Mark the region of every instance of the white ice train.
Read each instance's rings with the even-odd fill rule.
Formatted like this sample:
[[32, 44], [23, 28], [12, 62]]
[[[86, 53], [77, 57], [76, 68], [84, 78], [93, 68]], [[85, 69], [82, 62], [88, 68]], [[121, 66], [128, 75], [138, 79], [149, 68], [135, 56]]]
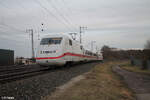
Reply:
[[73, 40], [67, 36], [66, 35], [58, 34], [60, 35], [56, 34], [58, 35], [48, 35], [42, 38], [38, 46], [37, 50], [36, 59], [36, 63], [42, 65], [46, 66], [49, 65], [54, 65], [58, 66], [73, 63], [86, 61], [99, 60], [103, 60], [102, 54], [98, 53], [100, 54], [92, 53], [91, 51], [85, 50], [81, 44], [77, 41]]

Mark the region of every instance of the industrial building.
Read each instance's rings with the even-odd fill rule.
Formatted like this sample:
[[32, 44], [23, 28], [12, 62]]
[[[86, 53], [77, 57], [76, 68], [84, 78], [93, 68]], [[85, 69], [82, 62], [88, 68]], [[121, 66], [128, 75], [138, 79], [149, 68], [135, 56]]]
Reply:
[[9, 65], [13, 65], [14, 63], [14, 50], [10, 50], [0, 49], [0, 66]]

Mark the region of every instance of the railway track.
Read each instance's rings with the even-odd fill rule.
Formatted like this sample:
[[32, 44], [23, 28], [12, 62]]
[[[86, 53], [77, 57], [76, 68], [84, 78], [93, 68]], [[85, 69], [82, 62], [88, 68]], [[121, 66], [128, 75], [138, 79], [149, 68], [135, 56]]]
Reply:
[[[20, 65], [11, 67], [10, 66], [7, 68], [8, 67], [0, 69], [0, 83], [6, 83], [12, 81], [18, 80], [24, 78], [33, 76], [45, 73], [51, 71], [47, 69], [49, 69], [49, 67], [41, 67], [38, 65], [21, 65], [19, 66]], [[66, 67], [62, 67], [60, 68], [64, 68]]]
[[35, 68], [37, 69], [38, 68], [42, 68], [40, 66], [36, 65], [23, 65], [19, 66], [12, 66], [14, 67], [0, 69], [0, 76], [2, 74], [9, 73], [18, 72], [23, 70], [27, 70]]
[[[0, 69], [4, 69], [8, 68], [17, 67], [18, 65], [7, 65], [9, 66], [0, 66]], [[24, 65], [20, 65], [18, 66], [26, 66]]]
[[31, 66], [20, 66], [20, 69], [18, 66], [13, 68], [5, 69], [1, 69], [0, 72], [0, 83], [5, 83], [11, 81], [12, 81], [23, 78], [35, 75], [42, 73], [50, 68], [48, 67], [41, 67], [37, 65], [33, 66], [29, 65]]

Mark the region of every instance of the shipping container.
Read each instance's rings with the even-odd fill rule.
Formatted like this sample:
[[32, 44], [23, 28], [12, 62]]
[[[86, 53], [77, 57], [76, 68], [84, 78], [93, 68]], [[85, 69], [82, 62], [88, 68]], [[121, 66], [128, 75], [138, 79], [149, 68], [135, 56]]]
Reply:
[[0, 66], [9, 65], [13, 65], [14, 63], [14, 52], [15, 51], [11, 50], [0, 49]]

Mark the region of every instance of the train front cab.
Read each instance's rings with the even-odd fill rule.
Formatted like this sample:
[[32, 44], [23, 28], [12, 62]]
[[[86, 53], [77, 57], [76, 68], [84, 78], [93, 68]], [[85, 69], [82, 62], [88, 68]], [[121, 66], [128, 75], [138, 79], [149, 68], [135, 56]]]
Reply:
[[66, 63], [63, 59], [64, 54], [63, 53], [64, 38], [62, 37], [45, 37], [44, 39], [43, 37], [38, 47], [36, 61], [38, 64], [46, 66], [47, 65], [54, 65], [58, 66], [63, 65]]

